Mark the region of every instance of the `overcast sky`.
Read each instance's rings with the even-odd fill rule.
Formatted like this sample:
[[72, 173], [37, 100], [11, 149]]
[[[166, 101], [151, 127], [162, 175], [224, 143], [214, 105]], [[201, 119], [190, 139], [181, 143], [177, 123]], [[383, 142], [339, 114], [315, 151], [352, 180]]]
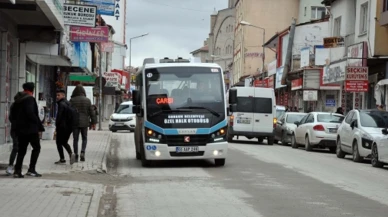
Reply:
[[[148, 33], [150, 35], [132, 40], [132, 66], [136, 67], [142, 65], [144, 58], [152, 57], [161, 58], [166, 57], [175, 58], [178, 56], [185, 58], [191, 57], [190, 52], [199, 48], [203, 45], [203, 41], [207, 38], [210, 30], [210, 15], [213, 13], [214, 9], [219, 10], [226, 8], [228, 5], [228, 0], [136, 0], [127, 0], [127, 35], [128, 39], [143, 34]], [[128, 65], [128, 57], [125, 64]]]

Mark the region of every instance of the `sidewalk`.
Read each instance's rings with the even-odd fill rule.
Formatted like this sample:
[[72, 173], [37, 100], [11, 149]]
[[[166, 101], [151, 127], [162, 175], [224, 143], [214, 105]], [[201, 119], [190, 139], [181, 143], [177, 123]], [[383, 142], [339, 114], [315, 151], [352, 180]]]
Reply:
[[[77, 174], [69, 174], [73, 172], [96, 170], [106, 170], [106, 155], [109, 150], [109, 146], [111, 141], [111, 132], [107, 130], [107, 123], [103, 123], [103, 128], [105, 131], [88, 131], [88, 145], [86, 151], [86, 161], [75, 163], [71, 166], [66, 154], [67, 165], [55, 165], [54, 162], [58, 160], [59, 156], [57, 150], [55, 140], [41, 140], [41, 151], [36, 169], [44, 176], [41, 178], [32, 178], [27, 176], [23, 179], [15, 179], [10, 176], [5, 176], [5, 168], [1, 168], [0, 173], [0, 190], [1, 194], [0, 201], [0, 216], [5, 217], [20, 217], [24, 216], [39, 217], [56, 217], [63, 216], [76, 217], [80, 216], [85, 217], [97, 217], [100, 199], [103, 193], [104, 185], [78, 181], [71, 181]], [[2, 147], [0, 150], [0, 164], [4, 167], [8, 162], [10, 151], [10, 147]], [[63, 180], [43, 179], [49, 174], [68, 174], [70, 180]], [[24, 160], [23, 173], [27, 172], [31, 152], [30, 148]], [[68, 142], [72, 147], [72, 137]], [[81, 146], [81, 138], [79, 144]]]
[[[53, 163], [58, 161], [59, 157], [56, 145], [55, 140], [41, 140], [41, 150], [37, 165], [36, 167], [37, 171], [43, 174], [52, 173], [67, 173], [77, 171], [100, 170], [105, 170], [106, 166], [105, 155], [107, 150], [108, 150], [111, 139], [111, 132], [106, 130], [108, 128], [107, 123], [103, 123], [102, 127], [105, 131], [98, 131], [88, 130], [88, 141], [87, 145], [85, 159], [86, 157], [86, 162], [80, 162], [70, 165], [68, 156], [65, 150], [63, 151], [65, 152], [66, 164], [62, 165], [57, 165]], [[11, 144], [7, 144], [8, 147], [3, 147], [0, 151], [0, 164], [5, 166], [8, 162], [11, 148]], [[31, 147], [30, 145], [24, 160], [23, 173], [25, 173], [28, 167], [30, 159], [31, 153]], [[80, 134], [79, 146], [79, 150], [81, 149], [82, 143], [81, 135]], [[72, 150], [73, 148], [72, 135], [69, 140]]]

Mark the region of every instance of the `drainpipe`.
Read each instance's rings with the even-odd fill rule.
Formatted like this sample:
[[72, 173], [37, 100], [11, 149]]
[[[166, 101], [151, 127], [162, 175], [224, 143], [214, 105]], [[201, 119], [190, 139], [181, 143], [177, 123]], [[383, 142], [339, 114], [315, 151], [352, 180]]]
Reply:
[[289, 38], [286, 55], [284, 68], [282, 77], [281, 82], [282, 85], [287, 85], [287, 84], [289, 81], [287, 79], [288, 72], [290, 71], [291, 67], [292, 50], [293, 46], [295, 31], [296, 24], [296, 20], [297, 19], [293, 18], [290, 29]]

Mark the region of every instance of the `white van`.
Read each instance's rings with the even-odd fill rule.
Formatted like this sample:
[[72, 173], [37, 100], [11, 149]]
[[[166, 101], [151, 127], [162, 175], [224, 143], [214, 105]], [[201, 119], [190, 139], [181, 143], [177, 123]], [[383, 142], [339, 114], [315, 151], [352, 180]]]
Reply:
[[244, 136], [249, 139], [258, 138], [258, 142], [262, 143], [263, 139], [267, 137], [268, 144], [273, 146], [274, 140], [274, 131], [276, 124], [276, 103], [274, 90], [270, 88], [248, 87], [234, 87], [237, 91], [237, 101], [236, 108], [229, 120], [228, 137], [228, 141], [231, 142], [234, 136]]
[[119, 107], [117, 109], [111, 116], [109, 122], [109, 130], [113, 132], [117, 132], [119, 130], [128, 130], [132, 132], [135, 130], [136, 122], [136, 113], [135, 115], [132, 111], [133, 104], [132, 101], [127, 101], [122, 103], [121, 103]]

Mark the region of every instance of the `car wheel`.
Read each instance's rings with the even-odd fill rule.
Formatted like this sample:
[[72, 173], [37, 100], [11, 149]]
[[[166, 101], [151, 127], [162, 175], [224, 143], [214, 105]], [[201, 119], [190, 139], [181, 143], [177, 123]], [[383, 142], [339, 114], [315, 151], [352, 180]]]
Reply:
[[372, 148], [371, 159], [371, 163], [373, 167], [381, 168], [385, 165], [383, 163], [379, 161], [378, 154], [378, 149], [376, 144], [373, 144]]
[[311, 152], [312, 151], [312, 147], [309, 140], [309, 136], [307, 135], [306, 135], [305, 140], [305, 149], [306, 151]]
[[278, 140], [274, 140], [274, 144], [278, 144], [279, 141]]
[[291, 141], [291, 146], [294, 150], [295, 149], [299, 148], [299, 146], [296, 141], [295, 134], [292, 134]]
[[114, 133], [118, 131], [116, 130], [110, 130]]
[[218, 166], [224, 166], [225, 164], [225, 159], [215, 159], [215, 165]]
[[344, 158], [346, 156], [345, 152], [343, 152], [341, 148], [341, 143], [342, 145], [340, 138], [338, 138], [336, 148], [336, 154], [337, 158]]
[[352, 149], [354, 150], [352, 151], [353, 157], [353, 161], [356, 162], [361, 162], [363, 158], [361, 157], [359, 153], [357, 141], [354, 141], [353, 144]]

